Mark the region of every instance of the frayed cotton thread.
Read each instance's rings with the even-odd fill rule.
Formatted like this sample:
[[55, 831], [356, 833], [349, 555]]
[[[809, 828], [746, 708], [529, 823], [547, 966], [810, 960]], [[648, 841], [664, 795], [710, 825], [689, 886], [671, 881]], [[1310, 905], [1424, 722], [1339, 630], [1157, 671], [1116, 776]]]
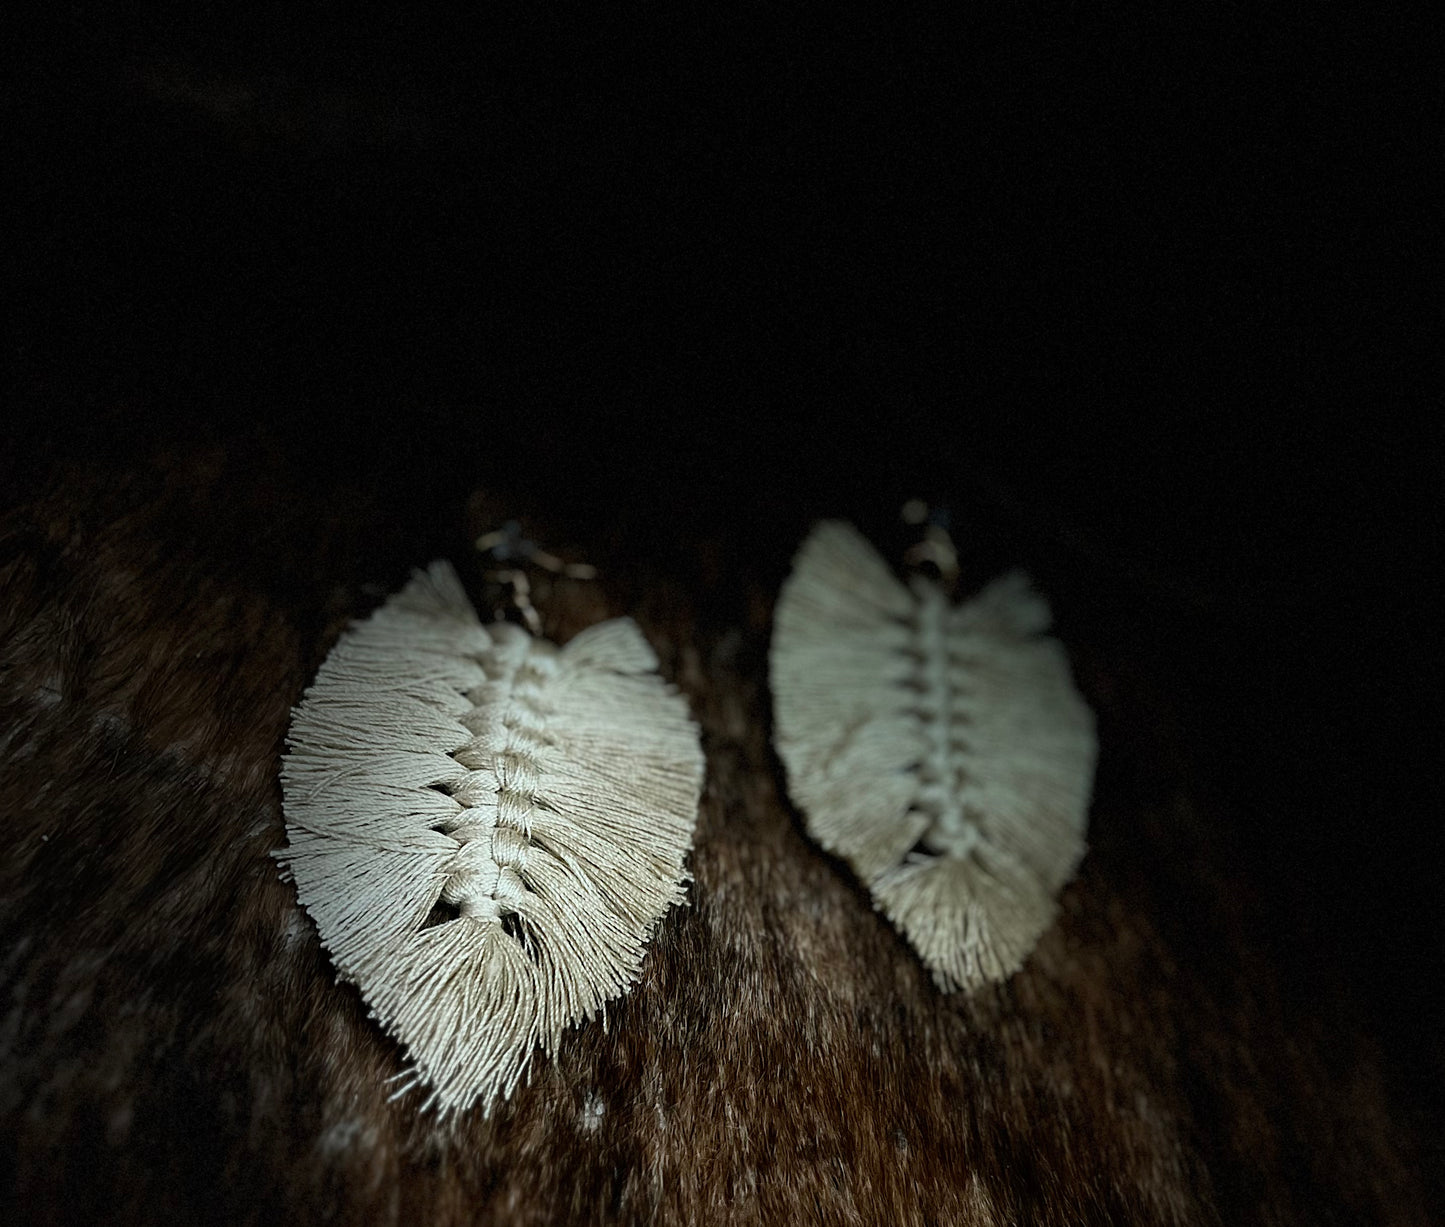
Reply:
[[[281, 775], [289, 846], [278, 853], [342, 978], [357, 984], [375, 1019], [403, 1044], [413, 1064], [401, 1087], [430, 1086], [426, 1104], [446, 1114], [480, 1103], [484, 1111], [513, 1090], [538, 1046], [550, 1057], [567, 1027], [596, 1014], [635, 983], [651, 932], [670, 906], [682, 903], [703, 770], [698, 734], [683, 697], [658, 676], [656, 656], [634, 623], [624, 618], [592, 626], [561, 648], [506, 622], [483, 627], [449, 563], [437, 562], [340, 639], [294, 713]], [[424, 928], [439, 900], [457, 910], [456, 918]]]
[[1051, 622], [1047, 606], [1019, 573], [1006, 574], [969, 601], [955, 607], [939, 586], [919, 576], [906, 588], [857, 530], [843, 522], [820, 522], [800, 549], [778, 600], [770, 658], [777, 748], [786, 769], [790, 793], [820, 845], [849, 862], [946, 992], [1006, 978], [1019, 968], [1056, 915], [1056, 896], [1082, 859], [1096, 752], [1093, 716], [1073, 685], [1063, 647], [1043, 634]]

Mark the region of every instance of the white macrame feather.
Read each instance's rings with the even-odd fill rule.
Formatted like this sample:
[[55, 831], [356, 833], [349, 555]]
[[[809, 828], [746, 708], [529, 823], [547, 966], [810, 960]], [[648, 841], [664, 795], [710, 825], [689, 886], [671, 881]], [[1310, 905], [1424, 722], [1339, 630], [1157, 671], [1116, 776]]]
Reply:
[[858, 531], [843, 522], [820, 522], [800, 549], [777, 604], [771, 661], [776, 743], [793, 797], [818, 843], [848, 861], [870, 889], [877, 905], [904, 933], [943, 989], [969, 988], [1013, 974], [1054, 919], [1057, 893], [1072, 875], [1083, 853], [1096, 750], [1092, 713], [1075, 690], [1062, 646], [1042, 634], [1050, 623], [1049, 609], [1018, 573], [1003, 576], [965, 604], [953, 606], [939, 586], [919, 576], [906, 588]]
[[[509, 1095], [538, 1046], [551, 1055], [564, 1030], [627, 991], [638, 975], [646, 943], [667, 908], [682, 901], [703, 770], [698, 734], [684, 699], [658, 676], [656, 656], [634, 623], [622, 618], [591, 627], [560, 648], [506, 622], [483, 626], [449, 563], [437, 562], [340, 639], [294, 714], [282, 776], [289, 846], [280, 853], [341, 977], [356, 984], [376, 1019], [403, 1044], [414, 1065], [406, 1085], [430, 1085], [429, 1103], [448, 1113]], [[455, 918], [424, 928], [439, 899], [458, 910]]]

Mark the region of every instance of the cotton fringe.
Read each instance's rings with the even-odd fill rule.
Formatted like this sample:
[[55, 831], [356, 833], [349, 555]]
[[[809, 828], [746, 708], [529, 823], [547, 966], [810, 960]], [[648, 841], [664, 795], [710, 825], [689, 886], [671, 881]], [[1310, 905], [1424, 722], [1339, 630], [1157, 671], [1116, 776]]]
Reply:
[[1008, 573], [965, 604], [953, 605], [938, 584], [919, 576], [906, 588], [856, 529], [843, 522], [820, 522], [800, 549], [777, 604], [771, 661], [776, 746], [787, 772], [789, 791], [817, 842], [852, 865], [881, 909], [908, 939], [943, 990], [970, 989], [1016, 972], [1055, 917], [1057, 894], [1082, 859], [1096, 752], [1093, 715], [1075, 690], [1062, 646], [1042, 634], [1050, 624], [1049, 609], [1020, 573]]
[[[537, 1047], [553, 1055], [565, 1029], [601, 1010], [635, 983], [651, 932], [669, 907], [682, 902], [703, 771], [698, 735], [684, 699], [658, 676], [655, 653], [629, 618], [603, 622], [559, 647], [508, 623], [482, 625], [450, 564], [437, 562], [340, 639], [294, 713], [282, 777], [289, 846], [278, 852], [341, 977], [357, 984], [374, 1018], [404, 1046], [413, 1064], [401, 1087], [430, 1086], [426, 1103], [445, 1115], [480, 1103], [484, 1112], [512, 1092]], [[455, 910], [454, 918], [426, 926], [439, 900]]]

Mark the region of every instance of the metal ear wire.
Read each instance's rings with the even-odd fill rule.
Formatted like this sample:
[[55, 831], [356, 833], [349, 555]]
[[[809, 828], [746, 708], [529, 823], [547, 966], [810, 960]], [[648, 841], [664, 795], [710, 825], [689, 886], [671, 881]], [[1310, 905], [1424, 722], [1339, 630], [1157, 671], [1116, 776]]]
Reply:
[[900, 515], [906, 524], [924, 526], [923, 539], [907, 549], [903, 556], [904, 565], [915, 568], [931, 564], [938, 572], [940, 582], [946, 590], [952, 591], [956, 585], [960, 572], [958, 551], [948, 527], [950, 517], [946, 507], [931, 508], [922, 499], [911, 499], [903, 505]]
[[[524, 565], [534, 565], [554, 575], [572, 579], [589, 580], [596, 578], [597, 568], [589, 564], [565, 562], [522, 535], [520, 523], [510, 519], [500, 528], [484, 534], [475, 540], [475, 548], [501, 562], [514, 561], [523, 564], [485, 572], [485, 579], [509, 586], [511, 593], [511, 606], [517, 610], [531, 634], [542, 634], [541, 620], [531, 599], [532, 585]], [[504, 611], [498, 609], [496, 617], [500, 620], [504, 615]]]

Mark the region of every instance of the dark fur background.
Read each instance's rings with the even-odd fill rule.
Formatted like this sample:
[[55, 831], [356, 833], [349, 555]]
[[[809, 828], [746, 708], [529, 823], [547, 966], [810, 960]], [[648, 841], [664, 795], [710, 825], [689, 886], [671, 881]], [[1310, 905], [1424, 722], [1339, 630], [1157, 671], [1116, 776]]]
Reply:
[[[934, 30], [823, 28], [764, 35], [677, 27], [678, 45], [610, 74], [592, 40], [516, 33], [480, 75], [430, 14], [341, 26], [309, 10], [301, 17], [77, 18], [31, 56], [10, 130], [21, 158], [0, 491], [0, 1218], [7, 1222], [1425, 1223], [1442, 1214], [1435, 697], [1439, 655], [1419, 573], [1439, 524], [1427, 441], [1373, 410], [1410, 397], [1396, 345], [1415, 317], [1379, 274], [1411, 232], [1358, 208], [1322, 150], [1366, 156], [1371, 117], [1316, 130], [1314, 80], [1363, 59], [1344, 31], [1216, 28], [980, 27], [956, 48]], [[487, 600], [470, 536], [516, 514], [541, 541], [601, 567], [596, 584], [562, 583], [540, 596], [550, 634], [563, 637], [609, 613], [635, 616], [694, 706], [708, 758], [690, 905], [664, 922], [636, 992], [565, 1044], [494, 1117], [440, 1126], [385, 1090], [400, 1057], [332, 972], [268, 853], [284, 839], [277, 772], [289, 710], [340, 630], [433, 556], [450, 555]], [[1100, 725], [1101, 757], [1088, 856], [1054, 927], [1020, 976], [971, 1000], [943, 997], [847, 874], [804, 840], [771, 749], [766, 657], [771, 606], [792, 551], [816, 515], [846, 515], [896, 551], [898, 504], [916, 494], [950, 504], [971, 582], [1020, 563], [1040, 579]], [[1201, 38], [1235, 53], [1225, 74], [1182, 55]], [[503, 69], [545, 64], [544, 86]]]

